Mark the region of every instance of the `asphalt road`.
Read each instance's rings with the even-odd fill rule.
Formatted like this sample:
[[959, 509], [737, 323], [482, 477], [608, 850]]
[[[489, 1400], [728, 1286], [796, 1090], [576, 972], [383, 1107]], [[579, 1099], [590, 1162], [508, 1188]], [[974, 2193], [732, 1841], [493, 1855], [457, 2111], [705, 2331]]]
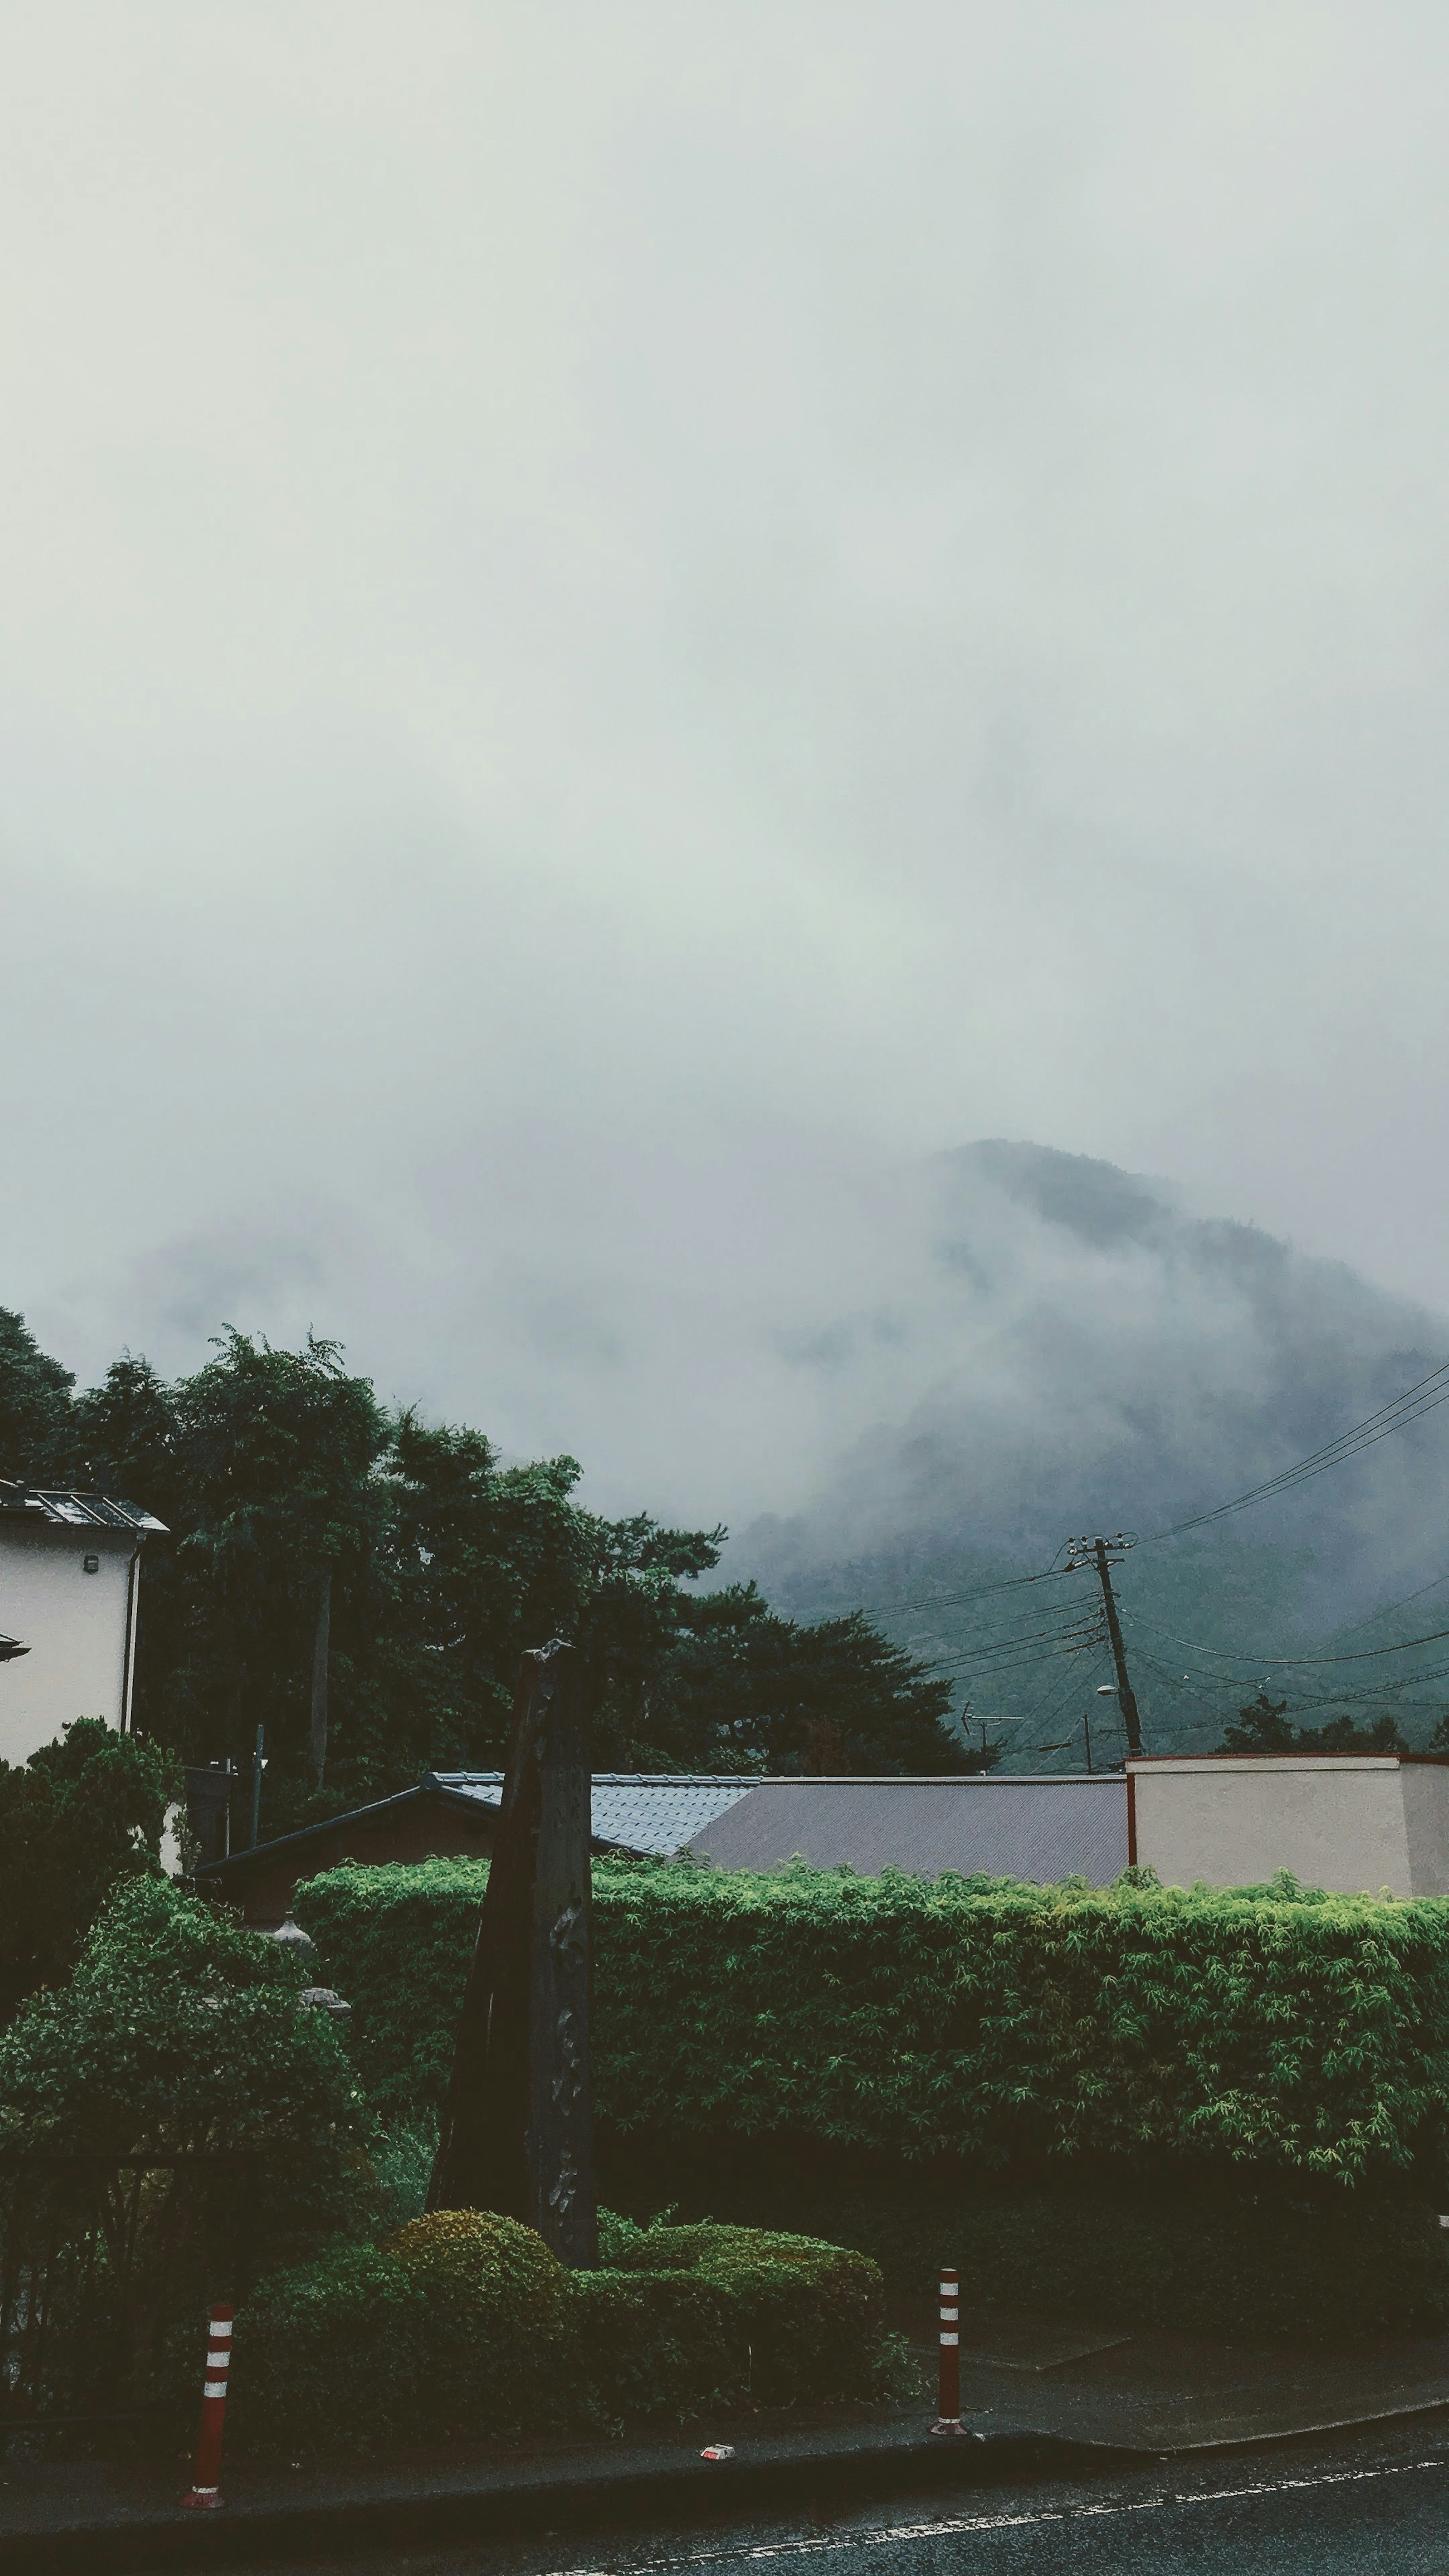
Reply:
[[1449, 2429], [1436, 2422], [1431, 2431], [1399, 2432], [1331, 2448], [1309, 2444], [1189, 2468], [1173, 2464], [1084, 2484], [978, 2489], [943, 2504], [940, 2494], [832, 2516], [825, 2496], [816, 2508], [778, 2521], [742, 2525], [728, 2518], [725, 2489], [719, 2519], [703, 2525], [592, 2535], [575, 2531], [508, 2542], [396, 2549], [365, 2560], [308, 2561], [308, 2576], [424, 2576], [754, 2576], [984, 2576], [1241, 2576], [1449, 2576]]

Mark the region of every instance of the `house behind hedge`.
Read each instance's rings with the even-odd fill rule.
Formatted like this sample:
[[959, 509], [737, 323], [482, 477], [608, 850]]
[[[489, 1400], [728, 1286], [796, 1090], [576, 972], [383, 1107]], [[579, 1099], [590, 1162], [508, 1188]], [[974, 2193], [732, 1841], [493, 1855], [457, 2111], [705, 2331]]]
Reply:
[[[820, 1869], [847, 1866], [867, 1877], [893, 1866], [930, 1878], [950, 1869], [1050, 1884], [1073, 1876], [1108, 1885], [1129, 1862], [1125, 1782], [1120, 1774], [1019, 1777], [842, 1778], [594, 1774], [592, 1820], [595, 1850], [658, 1858], [683, 1852], [726, 1869], [768, 1870], [799, 1856]], [[270, 1842], [201, 1864], [197, 1887], [242, 1908], [249, 1922], [268, 1927], [285, 1919], [297, 1882], [347, 1862], [379, 1865], [490, 1852], [504, 1778], [500, 1772], [428, 1773], [415, 1789]]]

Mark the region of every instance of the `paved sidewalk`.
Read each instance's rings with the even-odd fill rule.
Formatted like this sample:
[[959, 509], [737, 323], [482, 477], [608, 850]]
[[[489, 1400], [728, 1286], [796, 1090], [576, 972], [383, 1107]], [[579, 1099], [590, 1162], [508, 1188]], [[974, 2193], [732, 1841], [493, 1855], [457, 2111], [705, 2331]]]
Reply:
[[[923, 2302], [896, 2303], [892, 2320], [921, 2359], [921, 2403], [711, 2414], [662, 2440], [653, 2434], [601, 2444], [554, 2439], [510, 2446], [494, 2443], [351, 2460], [228, 2464], [223, 2512], [195, 2517], [178, 2507], [187, 2478], [182, 2461], [34, 2462], [0, 2457], [0, 2576], [73, 2564], [95, 2573], [196, 2565], [514, 2532], [586, 2527], [827, 2497], [832, 2503], [935, 2483], [956, 2487], [1118, 2466], [1135, 2459], [1236, 2448], [1449, 2408], [1449, 2339], [1385, 2340], [1349, 2351], [1231, 2346], [1205, 2339], [1074, 2326], [1034, 2316], [967, 2312], [962, 2317], [962, 2405], [984, 2440], [944, 2442], [929, 2437], [932, 2309]], [[733, 2462], [706, 2464], [699, 2453], [713, 2439], [735, 2445]]]
[[[1072, 2325], [1023, 2314], [963, 2310], [961, 2329], [962, 2407], [981, 2429], [1024, 2424], [1055, 2438], [1159, 2454], [1231, 2447], [1372, 2422], [1449, 2405], [1449, 2337], [1383, 2337], [1336, 2349], [1282, 2344], [1251, 2346], [1152, 2331]], [[891, 2319], [927, 2365], [930, 2348], [928, 2327], [896, 2302]]]

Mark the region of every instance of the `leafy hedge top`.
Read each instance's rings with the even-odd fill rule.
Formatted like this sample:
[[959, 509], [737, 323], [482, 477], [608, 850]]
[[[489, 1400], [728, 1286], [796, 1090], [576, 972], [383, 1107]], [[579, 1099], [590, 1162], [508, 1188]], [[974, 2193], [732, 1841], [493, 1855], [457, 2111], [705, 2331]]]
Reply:
[[469, 2209], [429, 2212], [408, 2222], [391, 2237], [385, 2250], [416, 2277], [450, 2286], [473, 2303], [481, 2332], [485, 2318], [506, 2312], [524, 2324], [552, 2313], [563, 2299], [567, 2276], [563, 2266], [538, 2233], [509, 2216]]
[[[1282, 1878], [1263, 1888], [1170, 1890], [1133, 1871], [1108, 1889], [946, 1875], [930, 1883], [893, 1870], [873, 1879], [794, 1866], [765, 1877], [669, 1862], [608, 1860], [595, 1865], [598, 2107], [618, 2132], [676, 2140], [814, 2140], [923, 2160], [944, 2154], [998, 2167], [1019, 2156], [1236, 2162], [1352, 2184], [1441, 2151], [1449, 2076], [1449, 1903], [1325, 1895]], [[381, 2105], [441, 2095], [486, 1869], [476, 1862], [436, 1860], [413, 1867], [342, 1867], [300, 1889], [297, 1906], [351, 2002], [364, 2077]]]

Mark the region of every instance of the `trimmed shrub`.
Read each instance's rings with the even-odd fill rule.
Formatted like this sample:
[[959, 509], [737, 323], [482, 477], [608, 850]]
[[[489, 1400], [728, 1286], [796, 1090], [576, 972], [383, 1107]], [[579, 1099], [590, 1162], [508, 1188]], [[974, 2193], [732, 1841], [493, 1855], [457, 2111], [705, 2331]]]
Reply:
[[860, 2254], [815, 2238], [706, 2221], [690, 2225], [657, 2225], [645, 2230], [615, 2258], [622, 2272], [693, 2278], [724, 2296], [729, 2321], [727, 2347], [737, 2374], [743, 2348], [745, 2380], [733, 2382], [737, 2395], [744, 2384], [761, 2403], [780, 2404], [816, 2396], [869, 2396], [877, 2383], [884, 2326], [882, 2277], [878, 2265]]
[[328, 1975], [352, 2006], [349, 2043], [372, 2105], [384, 2119], [413, 2123], [424, 2112], [440, 2115], [451, 2075], [457, 2023], [488, 1872], [487, 1861], [460, 1860], [368, 1867], [351, 1863], [297, 1887], [292, 1912], [318, 1942]]
[[430, 2429], [429, 2412], [436, 2398], [432, 2320], [425, 2281], [391, 2255], [370, 2245], [343, 2244], [299, 2268], [272, 2276], [237, 2313], [227, 2435], [232, 2450], [360, 2449], [421, 2439]]
[[560, 2377], [573, 2340], [568, 2275], [537, 2234], [507, 2217], [469, 2211], [433, 2213], [407, 2223], [383, 2247], [344, 2246], [266, 2283], [238, 2318], [234, 2386], [242, 2402], [238, 2439], [254, 2448], [360, 2448], [460, 2434], [502, 2434], [561, 2420]]
[[[971, 2165], [982, 2176], [1064, 2163], [1135, 2170], [1236, 2170], [1258, 2180], [1352, 2186], [1421, 2168], [1438, 2189], [1449, 2104], [1449, 1903], [1322, 1895], [1283, 1879], [1262, 1890], [1165, 1889], [1130, 1871], [1109, 1890], [947, 1876], [930, 1883], [893, 1871], [869, 1880], [797, 1865], [765, 1877], [664, 1862], [606, 1860], [595, 1865], [597, 2107], [608, 2131], [684, 2158], [779, 2152]], [[297, 1906], [354, 2009], [359, 2068], [377, 2103], [411, 2107], [441, 2097], [485, 1876], [478, 1863], [437, 1860], [414, 1867], [342, 1867], [299, 1889]]]
[[444, 2413], [501, 2427], [541, 2419], [557, 2405], [553, 2381], [570, 2333], [569, 2274], [536, 2232], [508, 2216], [467, 2210], [427, 2213], [401, 2227], [386, 2249], [424, 2289], [435, 2343], [434, 2365], [458, 2393], [456, 2406]]
[[688, 2269], [633, 2271], [610, 2268], [572, 2276], [571, 2295], [576, 2338], [572, 2355], [576, 2400], [594, 2422], [618, 2422], [624, 2418], [683, 2414], [699, 2404], [736, 2401], [748, 2391], [750, 2372], [749, 2339], [727, 2289]]
[[474, 2437], [685, 2411], [710, 2401], [871, 2395], [884, 2366], [880, 2271], [861, 2255], [819, 2243], [711, 2224], [627, 2231], [626, 2260], [603, 2272], [568, 2274], [531, 2230], [493, 2213], [435, 2213], [406, 2225], [383, 2248], [344, 2246], [267, 2283], [238, 2316], [231, 2437], [248, 2449], [354, 2449], [460, 2434]]

